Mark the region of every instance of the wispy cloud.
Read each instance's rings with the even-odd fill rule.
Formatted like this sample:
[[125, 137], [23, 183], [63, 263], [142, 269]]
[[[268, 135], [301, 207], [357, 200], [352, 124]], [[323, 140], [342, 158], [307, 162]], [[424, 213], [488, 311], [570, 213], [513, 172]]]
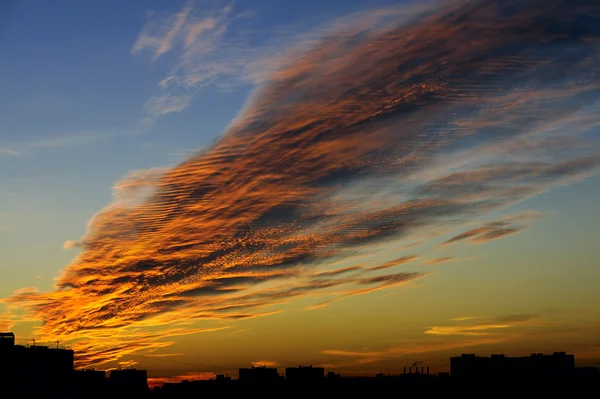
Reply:
[[147, 112], [152, 115], [165, 115], [170, 113], [183, 111], [185, 109], [189, 106], [191, 102], [191, 98], [188, 96], [179, 95], [181, 96], [176, 96], [168, 94], [158, 97], [154, 97], [148, 100], [144, 107]]
[[262, 360], [260, 361], [256, 361], [252, 362], [252, 366], [259, 367], [277, 367], [278, 365], [278, 363], [274, 361]]
[[489, 335], [491, 331], [498, 329], [503, 329], [511, 327], [507, 324], [480, 324], [482, 325], [462, 326], [436, 326], [432, 327], [425, 332], [426, 334], [439, 335]]
[[451, 336], [451, 335], [482, 336], [498, 334], [498, 330], [512, 329], [520, 327], [538, 327], [552, 325], [549, 323], [541, 321], [539, 316], [527, 314], [520, 314], [518, 315], [512, 315], [501, 317], [495, 319], [487, 320], [472, 324], [467, 324], [462, 322], [471, 320], [471, 318], [452, 319], [461, 323], [458, 324], [446, 326], [433, 326], [428, 328], [424, 334], [434, 335]]
[[21, 153], [15, 150], [9, 148], [1, 147], [0, 145], [0, 155], [2, 155], [19, 156], [21, 155]]
[[480, 227], [468, 230], [453, 237], [441, 243], [439, 246], [447, 245], [465, 241], [472, 243], [479, 244], [502, 238], [519, 232], [528, 227], [531, 221], [537, 220], [541, 217], [539, 213], [531, 211], [529, 212], [524, 212], [499, 220], [488, 222]]
[[181, 10], [175, 13], [148, 13], [146, 22], [132, 47], [132, 54], [150, 53], [152, 61], [170, 52], [172, 68], [168, 74], [158, 82], [161, 92], [146, 102], [144, 107], [150, 121], [154, 117], [182, 111], [190, 106], [198, 91], [207, 87], [226, 89], [242, 85], [258, 85], [270, 81], [273, 76], [302, 57], [306, 49], [317, 46], [325, 35], [338, 36], [342, 28], [347, 30], [341, 34], [347, 36], [380, 30], [392, 20], [396, 22], [402, 17], [412, 15], [424, 7], [390, 7], [372, 12], [356, 13], [321, 26], [309, 26], [301, 23], [293, 28], [288, 26], [265, 29], [258, 29], [252, 25], [252, 11], [240, 7], [235, 2], [219, 1], [187, 1]]
[[[389, 245], [450, 226], [457, 227], [550, 189], [597, 173], [600, 166], [597, 141], [589, 133], [599, 125], [597, 72], [585, 65], [598, 65], [600, 55], [596, 42], [600, 40], [600, 5], [587, 1], [547, 0], [543, 9], [535, 1], [509, 0], [501, 2], [478, 1], [441, 6], [382, 30], [352, 29], [325, 37], [292, 62], [273, 73], [219, 140], [170, 169], [117, 182], [115, 202], [96, 214], [81, 240], [82, 250], [57, 279], [55, 292], [19, 292], [4, 301], [25, 307], [28, 319], [44, 321], [39, 334], [63, 341], [75, 340], [85, 355], [78, 361], [87, 365], [114, 361], [124, 354], [170, 346], [168, 338], [207, 330], [189, 328], [195, 322], [211, 323], [277, 315], [283, 302], [309, 296], [324, 304], [347, 297], [367, 294], [417, 281], [424, 272], [377, 274], [363, 266], [314, 277], [330, 264], [355, 255], [357, 248], [368, 254], [377, 245]], [[193, 22], [187, 11], [177, 16], [152, 49], [152, 54], [164, 57], [180, 36], [184, 47]], [[506, 153], [505, 147], [526, 138], [543, 144]], [[442, 167], [440, 162], [460, 150], [469, 161]], [[583, 145], [557, 146], [544, 139], [565, 136]], [[558, 128], [567, 119], [579, 121], [576, 133]], [[584, 33], [577, 27], [581, 18], [592, 18]]]
[[175, 14], [165, 13], [149, 13], [147, 20], [132, 48], [132, 54], [151, 52], [153, 61], [172, 50], [177, 52], [171, 73], [160, 81], [161, 94], [150, 99], [145, 106], [146, 112], [152, 116], [159, 116], [182, 111], [191, 104], [193, 89], [211, 84], [218, 84], [219, 77], [236, 75], [240, 65], [234, 66], [235, 57], [227, 55], [229, 62], [221, 58], [228, 52], [223, 49], [222, 37], [227, 31], [231, 22], [244, 15], [240, 13], [233, 15], [233, 4], [222, 3], [219, 7], [210, 6], [206, 1], [200, 8], [194, 1], [187, 1], [181, 10]]
[[73, 240], [68, 240], [63, 243], [63, 248], [66, 249], [70, 249], [79, 248], [81, 247], [81, 243], [77, 241]]
[[367, 269], [373, 271], [386, 269], [398, 266], [403, 265], [410, 262], [418, 257], [418, 255], [406, 255], [408, 256], [404, 256], [391, 260], [379, 265], [370, 267]]
[[[174, 15], [167, 15], [164, 21], [159, 23], [151, 18], [144, 26], [133, 47], [132, 52], [136, 53], [141, 51], [148, 50], [153, 53], [153, 60], [157, 58], [171, 49], [176, 38], [181, 32], [184, 25], [192, 10], [193, 5], [193, 1], [187, 1], [182, 10]], [[153, 17], [152, 13], [150, 16]]]
[[435, 265], [445, 263], [454, 263], [467, 261], [471, 261], [476, 259], [478, 258], [462, 258], [450, 256], [446, 256], [448, 257], [442, 257], [430, 259], [426, 260], [425, 262], [430, 265]]
[[5, 153], [15, 156], [25, 155], [34, 151], [60, 149], [83, 146], [97, 143], [108, 140], [141, 134], [145, 130], [141, 127], [135, 127], [119, 128], [115, 127], [95, 129], [91, 129], [69, 132], [48, 132], [37, 137], [32, 137], [26, 140], [12, 142], [8, 144], [11, 146], [3, 151], [3, 147], [0, 147], [0, 154]]

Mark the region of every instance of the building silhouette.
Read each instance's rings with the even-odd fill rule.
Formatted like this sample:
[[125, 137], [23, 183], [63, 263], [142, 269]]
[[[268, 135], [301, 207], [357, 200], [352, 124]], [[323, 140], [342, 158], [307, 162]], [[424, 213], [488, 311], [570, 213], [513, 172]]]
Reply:
[[38, 384], [36, 385], [50, 387], [60, 385], [72, 381], [74, 370], [74, 350], [32, 344], [28, 346], [15, 344], [15, 335], [11, 333], [0, 333], [0, 385], [5, 386]]
[[295, 367], [290, 367], [285, 369], [285, 377], [287, 381], [296, 383], [301, 382], [317, 382], [322, 381], [325, 377], [325, 370], [321, 367], [305, 366], [301, 366]]
[[557, 389], [566, 388], [571, 397], [580, 393], [600, 395], [600, 378], [596, 367], [575, 367], [575, 356], [564, 352], [549, 354], [534, 353], [529, 356], [513, 357], [498, 354], [487, 357], [465, 354], [450, 358], [450, 373], [445, 372], [434, 375], [429, 373], [429, 368], [415, 363], [399, 374], [378, 374], [374, 377], [355, 377], [341, 376], [339, 372], [325, 371], [324, 367], [302, 366], [285, 368], [285, 377], [279, 374], [277, 368], [262, 367], [240, 368], [237, 380], [222, 374], [208, 380], [184, 381], [180, 383], [167, 383], [149, 390], [147, 382], [147, 370], [130, 369], [110, 370], [108, 377], [106, 371], [91, 369], [74, 370], [74, 351], [57, 346], [27, 345], [16, 345], [14, 333], [0, 333], [0, 393], [14, 392], [16, 396], [26, 397], [47, 396], [66, 398], [172, 398], [251, 395], [304, 396], [340, 396], [344, 395], [374, 397], [386, 395], [390, 392], [401, 392], [406, 395], [432, 396], [442, 394], [463, 396], [470, 392], [480, 394], [484, 392], [523, 393], [523, 389], [536, 394], [555, 394]]
[[117, 387], [125, 389], [129, 389], [142, 390], [148, 389], [147, 380], [147, 370], [140, 370], [133, 368], [127, 368], [129, 369], [111, 370], [110, 372], [109, 381], [111, 385]]
[[553, 381], [553, 383], [568, 382], [581, 375], [576, 368], [574, 355], [563, 352], [554, 352], [553, 354], [547, 355], [540, 353], [534, 353], [529, 356], [509, 357], [502, 354], [494, 354], [488, 357], [476, 356], [472, 353], [450, 358], [451, 376], [453, 380], [461, 382], [492, 381], [508, 383], [516, 382], [521, 383], [526, 381], [535, 382], [544, 380]]
[[15, 345], [15, 337], [13, 332], [0, 333], [0, 392], [14, 392], [26, 397], [45, 394], [66, 398], [97, 398], [118, 397], [122, 394], [142, 398], [148, 391], [146, 370], [131, 369], [111, 371], [110, 378], [106, 378], [106, 371], [90, 369], [74, 370], [74, 351], [57, 346], [35, 345]]
[[277, 368], [271, 368], [264, 366], [253, 366], [250, 368], [239, 368], [239, 381], [244, 383], [261, 384], [266, 384], [279, 382], [282, 379], [278, 372]]

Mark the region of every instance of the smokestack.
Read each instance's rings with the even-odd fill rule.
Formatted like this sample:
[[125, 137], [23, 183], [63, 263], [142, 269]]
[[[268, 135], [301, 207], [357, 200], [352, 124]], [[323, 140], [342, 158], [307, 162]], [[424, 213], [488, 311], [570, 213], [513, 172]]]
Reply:
[[429, 366], [427, 366], [427, 375], [429, 375]]
[[424, 374], [424, 367], [421, 367], [421, 374]]
[[404, 367], [404, 374], [406, 374], [406, 367]]
[[409, 367], [409, 374], [412, 374], [412, 367]]

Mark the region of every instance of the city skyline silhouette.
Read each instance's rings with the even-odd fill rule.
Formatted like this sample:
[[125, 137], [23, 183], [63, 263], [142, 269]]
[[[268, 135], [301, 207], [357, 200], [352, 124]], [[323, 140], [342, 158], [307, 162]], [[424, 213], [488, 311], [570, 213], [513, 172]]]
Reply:
[[574, 355], [559, 351], [551, 354], [534, 353], [528, 356], [510, 357], [503, 354], [494, 354], [488, 357], [464, 354], [450, 358], [450, 372], [430, 373], [429, 367], [418, 361], [404, 367], [402, 374], [389, 374], [379, 373], [374, 376], [358, 376], [348, 377], [339, 372], [329, 371], [323, 367], [302, 365], [285, 367], [282, 374], [277, 367], [257, 366], [239, 367], [237, 378], [220, 373], [209, 379], [187, 379], [176, 382], [165, 381], [161, 384], [149, 384], [148, 371], [134, 368], [113, 369], [108, 371], [91, 369], [74, 369], [74, 352], [70, 349], [37, 345], [17, 345], [13, 333], [0, 333], [0, 384], [3, 388], [28, 395], [47, 394], [70, 398], [85, 395], [89, 397], [169, 397], [176, 398], [199, 394], [237, 394], [241, 393], [290, 394], [306, 393], [317, 390], [322, 394], [381, 393], [393, 388], [429, 393], [456, 393], [468, 388], [483, 389], [501, 384], [503, 389], [529, 389], [539, 392], [549, 392], [559, 389], [567, 389], [573, 392], [600, 393], [600, 374], [597, 367], [577, 367]]

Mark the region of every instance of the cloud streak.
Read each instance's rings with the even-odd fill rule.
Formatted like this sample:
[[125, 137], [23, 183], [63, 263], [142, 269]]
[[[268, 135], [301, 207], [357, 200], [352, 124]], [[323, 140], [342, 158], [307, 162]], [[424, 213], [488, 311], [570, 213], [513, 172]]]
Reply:
[[21, 153], [15, 150], [9, 148], [1, 147], [0, 148], [0, 155], [2, 155], [19, 156], [21, 155]]
[[528, 227], [531, 220], [539, 219], [539, 214], [532, 212], [523, 213], [503, 219], [486, 223], [480, 227], [468, 230], [462, 233], [456, 235], [440, 244], [442, 246], [466, 241], [467, 243], [480, 244], [515, 234], [523, 230]]
[[[446, 226], [455, 226], [599, 171], [598, 143], [590, 135], [600, 122], [595, 106], [599, 96], [597, 71], [591, 67], [599, 61], [600, 22], [597, 2], [545, 0], [492, 2], [482, 0], [439, 6], [383, 30], [342, 31], [324, 38], [292, 63], [274, 72], [216, 144], [195, 154], [173, 168], [115, 184], [120, 196], [134, 201], [117, 200], [91, 219], [80, 252], [57, 279], [54, 293], [20, 292], [5, 300], [23, 306], [31, 319], [42, 320], [41, 335], [75, 343], [85, 353], [80, 364], [93, 365], [117, 360], [124, 354], [170, 346], [169, 338], [183, 333], [183, 327], [199, 321], [230, 321], [277, 314], [279, 305], [302, 296], [343, 298], [398, 286], [423, 277], [421, 272], [377, 274], [387, 267], [359, 268], [315, 276], [315, 269], [371, 248]], [[173, 47], [171, 29], [186, 38], [205, 32], [180, 14], [158, 42], [146, 43], [158, 57]], [[469, 155], [445, 170], [439, 163], [458, 151]], [[548, 137], [565, 137], [582, 144], [558, 149]], [[533, 150], [504, 151], [522, 140], [538, 143]], [[560, 128], [566, 119], [578, 127], [570, 130]], [[162, 326], [161, 336], [145, 329]]]
[[471, 320], [473, 318], [462, 318], [452, 319], [459, 324], [447, 326], [433, 326], [428, 328], [424, 333], [429, 335], [450, 336], [483, 336], [496, 335], [502, 333], [502, 330], [507, 330], [526, 327], [540, 327], [552, 325], [551, 323], [540, 321], [539, 316], [526, 314], [518, 314], [516, 315], [511, 315], [469, 324], [463, 322]]

